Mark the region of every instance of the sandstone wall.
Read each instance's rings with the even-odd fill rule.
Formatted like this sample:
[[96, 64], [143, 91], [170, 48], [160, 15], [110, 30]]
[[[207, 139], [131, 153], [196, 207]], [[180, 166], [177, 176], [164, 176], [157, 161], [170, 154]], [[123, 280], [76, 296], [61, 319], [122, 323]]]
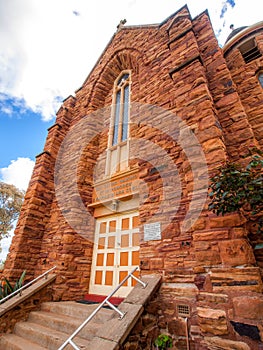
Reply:
[[[263, 90], [258, 80], [258, 72], [262, 70], [263, 64], [263, 58], [262, 56], [246, 64], [244, 62], [242, 55], [237, 46], [234, 46], [233, 49], [230, 49], [225, 52], [225, 59], [238, 93], [240, 99], [246, 113], [248, 121], [252, 129], [258, 143], [262, 148], [263, 142], [263, 114], [262, 110], [263, 100]], [[255, 34], [255, 39], [257, 47], [262, 51], [263, 39], [263, 34], [259, 32]]]
[[31, 311], [39, 310], [42, 302], [52, 301], [52, 286], [48, 285], [25, 300], [18, 305], [14, 307], [10, 310], [2, 315], [1, 314], [0, 332], [0, 336], [5, 333], [12, 333], [13, 330], [16, 323], [20, 321], [26, 321]]
[[[246, 113], [248, 122], [253, 131], [256, 142], [251, 143], [262, 149], [263, 143], [263, 89], [258, 80], [258, 74], [262, 71], [263, 65], [263, 57], [261, 56], [254, 60], [246, 64], [238, 47], [238, 42], [233, 45], [233, 46], [226, 49], [224, 53], [225, 59], [238, 93], [240, 99]], [[247, 223], [247, 228], [249, 232], [249, 238], [254, 249], [254, 252], [257, 263], [262, 269], [263, 265], [263, 239], [261, 234], [259, 234], [253, 222]], [[262, 54], [263, 40], [262, 32], [255, 30], [254, 28], [255, 42]], [[249, 36], [245, 39], [248, 40]]]
[[[128, 350], [139, 349], [154, 349], [153, 345], [155, 340], [159, 334], [168, 334], [173, 340], [173, 349], [177, 349], [184, 350], [188, 349], [187, 344], [187, 330], [190, 349], [200, 349], [204, 350], [217, 349], [258, 350], [262, 344], [262, 312], [263, 300], [262, 295], [258, 299], [258, 293], [246, 292], [246, 287], [239, 288], [239, 296], [236, 296], [235, 286], [229, 287], [219, 292], [210, 292], [207, 280], [203, 285], [189, 271], [185, 273], [178, 271], [177, 275], [173, 274], [173, 280], [179, 282], [176, 287], [174, 282], [167, 282], [172, 280], [171, 277], [166, 276], [166, 283], [163, 283], [159, 291], [152, 299], [145, 308], [144, 312], [122, 347], [122, 349]], [[183, 315], [180, 312], [182, 306], [188, 306], [191, 316]], [[250, 268], [250, 273], [253, 272]]]
[[[89, 142], [82, 151], [76, 169], [76, 180], [72, 178], [69, 166], [59, 189], [68, 188], [64, 203], [73, 205], [66, 212], [73, 221], [81, 212], [74, 190], [76, 185], [81, 198], [86, 207], [91, 203], [93, 184], [93, 171], [100, 153], [106, 148], [107, 132], [96, 132], [109, 126], [110, 114], [105, 114], [103, 120], [95, 111], [111, 104], [113, 83], [122, 70], [129, 69], [132, 73], [131, 101], [161, 107], [164, 111], [168, 110], [190, 127], [201, 146], [205, 156], [209, 176], [228, 159], [237, 160], [251, 143], [259, 145], [261, 123], [255, 112], [256, 102], [251, 106], [244, 88], [239, 81], [240, 77], [225, 58], [218, 45], [206, 11], [192, 20], [186, 6], [158, 26], [125, 27], [117, 31], [81, 88], [76, 92], [76, 96], [66, 99], [57, 114], [56, 124], [49, 130], [43, 153], [37, 157], [36, 163], [19, 221], [5, 267], [5, 274], [15, 279], [25, 268], [30, 279], [56, 264], [57, 281], [53, 287], [53, 300], [75, 300], [81, 298], [88, 288], [92, 258], [94, 226], [86, 221], [75, 223], [80, 231], [86, 229], [85, 235], [78, 234], [62, 214], [54, 188], [54, 171], [58, 153], [62, 143], [72, 130], [77, 130], [64, 159], [67, 165], [76, 162], [79, 144], [86, 141], [78, 128], [86, 117], [94, 113], [86, 135]], [[248, 317], [240, 305], [245, 295], [249, 295], [249, 304], [254, 305], [262, 305], [262, 281], [241, 215], [235, 214], [218, 217], [208, 211], [207, 203], [194, 225], [186, 232], [182, 233], [182, 226], [191, 202], [195, 180], [186, 151], [178, 141], [169, 136], [172, 132], [176, 133], [178, 125], [170, 114], [153, 115], [150, 125], [142, 108], [138, 124], [138, 115], [131, 113], [131, 136], [151, 142], [168, 154], [176, 166], [181, 185], [181, 195], [178, 208], [175, 216], [173, 205], [177, 203], [174, 197], [164, 203], [160, 219], [165, 229], [162, 233], [162, 240], [142, 241], [140, 249], [141, 270], [143, 274], [158, 273], [163, 275], [163, 286], [158, 297], [158, 304], [162, 306], [158, 312], [158, 329], [167, 331], [172, 334], [178, 346], [185, 341], [182, 322], [177, 311], [177, 303], [189, 305], [189, 333], [201, 349], [209, 348], [210, 344], [219, 344], [218, 336], [236, 342], [243, 342], [237, 349], [253, 348], [262, 337], [261, 318], [255, 311]], [[150, 161], [141, 158], [130, 166], [138, 167], [142, 186], [147, 185], [149, 194], [140, 207], [141, 234], [143, 238], [143, 226], [156, 212], [163, 198], [162, 184], [165, 180], [172, 188], [176, 185], [169, 172], [166, 179], [162, 178], [160, 171], [152, 166]], [[259, 339], [240, 336], [245, 326], [258, 328]], [[196, 189], [196, 208], [207, 191], [205, 182], [200, 181], [200, 187]], [[199, 154], [192, 153], [191, 162], [198, 164]], [[197, 176], [202, 180], [204, 176], [201, 169]], [[151, 315], [144, 322], [151, 324]], [[256, 86], [258, 95], [263, 94]], [[246, 70], [240, 67], [244, 76]], [[87, 209], [91, 216], [93, 209]]]

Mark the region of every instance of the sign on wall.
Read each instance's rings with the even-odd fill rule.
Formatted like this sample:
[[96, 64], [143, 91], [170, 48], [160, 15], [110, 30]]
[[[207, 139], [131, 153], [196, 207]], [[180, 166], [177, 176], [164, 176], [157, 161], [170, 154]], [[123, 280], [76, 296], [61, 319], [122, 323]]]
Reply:
[[124, 197], [138, 193], [139, 189], [138, 173], [133, 173], [131, 174], [126, 174], [123, 176], [113, 177], [109, 180], [100, 182], [102, 183], [95, 184], [93, 194], [93, 203], [99, 202], [103, 202], [109, 200]]
[[156, 240], [160, 240], [161, 238], [161, 223], [159, 222], [155, 222], [157, 223], [145, 224], [144, 227], [144, 239], [145, 241]]

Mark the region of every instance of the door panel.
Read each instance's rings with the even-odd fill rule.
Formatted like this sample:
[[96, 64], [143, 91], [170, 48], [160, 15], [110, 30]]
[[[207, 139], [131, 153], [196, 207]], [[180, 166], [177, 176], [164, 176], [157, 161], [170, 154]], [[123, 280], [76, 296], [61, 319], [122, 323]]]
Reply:
[[[134, 267], [139, 266], [139, 236], [138, 213], [136, 212], [98, 219], [96, 222], [95, 241], [93, 255], [93, 259], [90, 284], [89, 293], [93, 294], [108, 295], [127, 275]], [[137, 282], [130, 279], [119, 290], [115, 295], [116, 296], [125, 297], [136, 283]], [[136, 272], [135, 276], [138, 276], [139, 272]]]

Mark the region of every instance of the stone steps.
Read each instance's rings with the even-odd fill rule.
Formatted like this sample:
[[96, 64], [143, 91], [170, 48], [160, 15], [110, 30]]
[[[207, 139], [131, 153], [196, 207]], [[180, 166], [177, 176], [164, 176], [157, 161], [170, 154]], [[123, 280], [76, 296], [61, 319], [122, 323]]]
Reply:
[[[26, 321], [16, 323], [13, 334], [5, 334], [0, 337], [0, 350], [57, 350], [81, 324], [98, 306], [98, 304], [92, 305], [84, 304], [70, 301], [68, 302], [46, 302], [41, 304], [41, 310], [37, 311], [32, 311]], [[128, 297], [120, 304], [119, 309], [127, 315], [120, 321], [119, 316], [116, 312], [103, 307], [98, 313], [82, 330], [74, 339], [74, 343], [82, 350], [117, 350], [126, 338], [133, 327], [136, 323], [143, 311], [143, 306], [159, 285], [161, 277], [152, 275], [143, 279], [149, 284], [144, 289], [139, 286], [134, 287]], [[65, 349], [72, 350], [72, 346], [68, 345]]]
[[9, 334], [1, 337], [0, 344], [0, 349], [3, 350], [26, 350], [24, 349], [31, 350], [45, 350], [47, 349], [39, 345], [21, 337], [15, 334]]
[[[92, 313], [98, 306], [98, 304], [84, 304], [72, 301], [66, 301], [64, 302], [46, 302], [41, 304], [41, 310], [54, 313], [59, 315], [60, 314], [68, 316], [82, 320], [82, 321], [86, 319], [88, 315]], [[111, 318], [114, 313], [113, 311], [106, 308], [102, 308], [99, 313], [92, 319], [98, 321], [103, 321], [103, 322], [107, 319]]]
[[[38, 344], [43, 347], [50, 350], [57, 350], [60, 346], [67, 338], [69, 334], [59, 331], [55, 330], [47, 326], [47, 327], [33, 323], [29, 322], [18, 322], [15, 327], [15, 334], [23, 338]], [[88, 340], [76, 336], [75, 341], [81, 349], [85, 349], [88, 344]]]
[[[87, 305], [74, 302], [48, 302], [42, 304], [40, 311], [34, 311], [30, 313], [27, 322], [19, 322], [15, 325], [14, 334], [8, 334], [1, 337], [0, 344], [0, 350], [7, 350], [57, 350], [64, 342], [79, 326], [94, 310], [99, 305]], [[84, 350], [88, 349], [89, 342], [93, 339], [99, 328], [113, 316], [113, 311], [103, 308], [79, 334], [79, 336], [73, 339], [79, 347]]]
[[[81, 323], [79, 319], [75, 319], [69, 316], [62, 315], [58, 315], [51, 313], [43, 311], [37, 312], [31, 312], [28, 321], [35, 324], [41, 325], [45, 327], [48, 325], [48, 327], [58, 331], [63, 332], [67, 334], [71, 334], [78, 328]], [[79, 334], [79, 336], [85, 339], [89, 340], [95, 335], [100, 324], [91, 320], [88, 326], [88, 332], [86, 328], [82, 330]]]

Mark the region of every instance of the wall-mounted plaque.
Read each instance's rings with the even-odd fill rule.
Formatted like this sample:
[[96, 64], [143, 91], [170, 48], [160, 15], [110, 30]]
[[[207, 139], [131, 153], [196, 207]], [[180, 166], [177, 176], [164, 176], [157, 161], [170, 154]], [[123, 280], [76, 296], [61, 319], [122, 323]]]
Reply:
[[136, 173], [132, 172], [126, 173], [123, 175], [114, 176], [104, 181], [94, 184], [94, 188], [92, 202], [95, 203], [101, 202], [102, 203], [114, 199], [130, 196], [139, 192], [139, 184], [138, 173], [136, 170]]
[[161, 238], [161, 223], [159, 222], [155, 223], [147, 224], [144, 225], [144, 239], [145, 241], [156, 240], [160, 240]]

